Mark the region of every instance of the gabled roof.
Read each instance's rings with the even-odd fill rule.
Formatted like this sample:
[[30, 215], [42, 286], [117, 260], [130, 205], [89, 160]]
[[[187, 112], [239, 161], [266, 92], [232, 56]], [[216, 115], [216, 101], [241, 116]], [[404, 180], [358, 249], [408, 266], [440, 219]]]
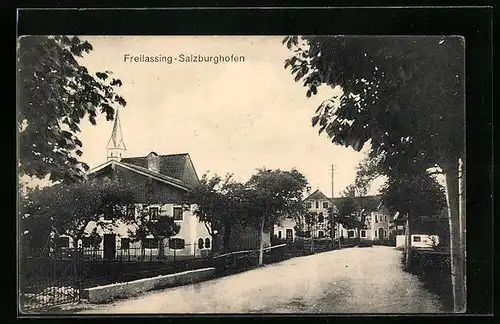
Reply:
[[[371, 210], [379, 210], [382, 206], [381, 199], [380, 201], [380, 196], [374, 195], [373, 196], [353, 197], [354, 201], [359, 204], [362, 205]], [[337, 206], [346, 198], [342, 197], [336, 197], [334, 198], [328, 197], [318, 189], [304, 199], [304, 201], [309, 200], [328, 200], [332, 202], [332, 204]]]
[[[197, 179], [196, 171], [195, 173], [194, 167], [188, 153], [177, 154], [163, 155], [159, 155], [154, 152], [149, 153], [154, 153], [159, 159], [159, 173], [166, 176], [177, 179], [181, 179], [185, 176], [186, 168], [190, 164], [193, 169], [194, 173]], [[120, 162], [137, 166], [146, 169], [148, 168], [148, 156], [141, 157], [122, 158]], [[193, 184], [189, 184], [192, 186]]]
[[191, 189], [189, 185], [185, 184], [183, 181], [154, 172], [151, 171], [146, 168], [138, 167], [138, 166], [120, 162], [115, 160], [111, 160], [99, 166], [92, 169], [87, 173], [90, 175], [94, 174], [97, 172], [113, 166], [118, 166], [126, 169], [140, 175], [154, 179], [165, 184], [169, 185], [188, 191]]
[[314, 191], [314, 192], [304, 199], [304, 201], [307, 200], [328, 200], [329, 198], [318, 189]]

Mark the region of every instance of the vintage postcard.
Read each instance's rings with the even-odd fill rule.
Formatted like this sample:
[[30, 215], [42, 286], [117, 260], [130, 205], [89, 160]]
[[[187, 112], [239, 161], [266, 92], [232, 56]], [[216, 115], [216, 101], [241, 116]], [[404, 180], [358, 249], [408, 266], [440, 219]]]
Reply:
[[24, 314], [236, 314], [260, 313], [329, 314], [461, 313], [466, 309], [465, 260], [464, 130], [465, 90], [465, 40], [455, 36], [124, 36], [47, 35], [19, 37], [17, 50], [18, 92], [17, 113], [19, 190], [18, 243], [18, 310]]

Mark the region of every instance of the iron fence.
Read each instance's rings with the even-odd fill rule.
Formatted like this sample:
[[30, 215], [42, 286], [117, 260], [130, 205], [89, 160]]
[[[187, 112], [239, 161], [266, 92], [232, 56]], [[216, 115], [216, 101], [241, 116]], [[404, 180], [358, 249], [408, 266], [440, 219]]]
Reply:
[[76, 302], [85, 297], [85, 289], [96, 286], [131, 281], [133, 280], [214, 266], [211, 251], [198, 249], [196, 244], [187, 244], [181, 249], [166, 249], [162, 252], [154, 249], [147, 249], [131, 247], [127, 249], [118, 249], [112, 253], [108, 250], [91, 248], [59, 249], [58, 250], [50, 249], [36, 252], [32, 251], [28, 254], [24, 253], [20, 259], [19, 268], [19, 298], [21, 311], [27, 312], [44, 310], [65, 303]]
[[211, 253], [212, 253], [210, 249], [198, 249], [197, 244], [185, 244], [183, 248], [177, 249], [173, 249], [165, 246], [163, 250], [158, 248], [148, 248], [136, 247], [122, 248], [109, 252], [109, 250], [98, 248], [82, 248], [78, 249], [78, 253], [81, 253], [81, 258], [83, 262], [94, 261], [102, 261], [104, 260], [118, 262], [134, 262], [132, 261], [149, 262], [158, 261], [169, 262], [210, 257]]
[[21, 310], [28, 311], [45, 308], [59, 304], [78, 300], [79, 290], [75, 284], [78, 273], [78, 267], [75, 259], [71, 258], [65, 251], [31, 251], [31, 254], [27, 254], [19, 260], [19, 297]]

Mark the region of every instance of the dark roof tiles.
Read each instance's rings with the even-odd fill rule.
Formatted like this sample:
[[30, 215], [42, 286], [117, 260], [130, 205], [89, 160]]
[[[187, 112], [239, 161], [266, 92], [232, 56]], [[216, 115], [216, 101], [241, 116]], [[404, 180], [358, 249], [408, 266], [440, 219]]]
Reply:
[[[159, 155], [154, 152], [150, 152], [156, 155], [159, 159], [159, 171], [158, 173], [148, 170], [150, 172], [179, 180], [179, 181], [192, 188], [196, 185], [196, 179], [187, 179], [186, 175], [188, 172], [187, 168], [190, 168], [188, 162], [191, 163], [191, 161], [188, 153], [164, 155]], [[136, 166], [143, 169], [148, 169], [148, 156], [138, 157], [134, 157], [122, 158], [120, 162], [125, 164], [130, 165]], [[197, 177], [196, 172], [193, 167], [192, 173]]]

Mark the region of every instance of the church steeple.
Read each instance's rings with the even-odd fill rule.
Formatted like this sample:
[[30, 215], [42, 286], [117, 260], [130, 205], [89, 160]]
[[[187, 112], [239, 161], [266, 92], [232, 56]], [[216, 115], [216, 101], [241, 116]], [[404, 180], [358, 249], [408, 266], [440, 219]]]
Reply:
[[121, 128], [121, 124], [119, 118], [119, 110], [117, 110], [114, 122], [112, 133], [107, 145], [106, 150], [107, 148], [107, 161], [112, 160], [119, 160], [124, 156], [124, 152], [126, 149], [123, 139]]

